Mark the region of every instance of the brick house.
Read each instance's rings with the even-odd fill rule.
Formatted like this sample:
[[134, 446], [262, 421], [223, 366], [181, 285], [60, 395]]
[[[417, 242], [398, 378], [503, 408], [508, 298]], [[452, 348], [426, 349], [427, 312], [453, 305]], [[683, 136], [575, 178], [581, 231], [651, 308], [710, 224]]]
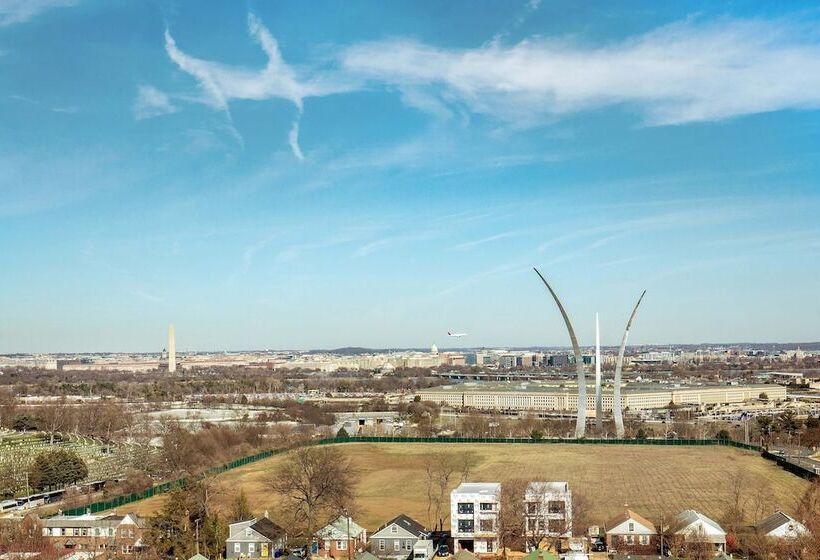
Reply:
[[350, 517], [341, 516], [336, 519], [318, 531], [316, 533], [315, 541], [317, 550], [316, 554], [323, 557], [342, 558], [352, 557], [356, 552], [364, 549], [367, 539], [367, 533], [365, 529], [353, 521]]
[[627, 510], [607, 523], [606, 540], [607, 549], [611, 552], [616, 552], [620, 554], [647, 555], [657, 553], [659, 537], [654, 524], [631, 510]]

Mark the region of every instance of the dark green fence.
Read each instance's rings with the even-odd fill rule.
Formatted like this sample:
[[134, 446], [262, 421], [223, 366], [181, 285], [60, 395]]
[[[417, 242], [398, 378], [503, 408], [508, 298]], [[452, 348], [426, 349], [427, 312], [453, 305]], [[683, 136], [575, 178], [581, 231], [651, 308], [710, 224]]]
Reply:
[[[726, 446], [761, 452], [761, 447], [730, 440], [708, 439], [599, 439], [593, 438], [573, 439], [551, 438], [534, 439], [530, 438], [478, 438], [456, 437], [392, 437], [351, 436], [325, 438], [312, 441], [302, 445], [320, 445], [350, 443], [452, 443], [493, 444], [573, 444], [640, 445], [683, 446]], [[139, 492], [63, 511], [63, 515], [76, 516], [87, 512], [96, 513], [115, 508], [162, 494], [185, 484], [186, 478], [160, 484]], [[206, 470], [198, 476], [203, 477], [215, 475], [262, 460], [293, 449], [293, 447], [274, 450], [268, 450], [232, 461]]]

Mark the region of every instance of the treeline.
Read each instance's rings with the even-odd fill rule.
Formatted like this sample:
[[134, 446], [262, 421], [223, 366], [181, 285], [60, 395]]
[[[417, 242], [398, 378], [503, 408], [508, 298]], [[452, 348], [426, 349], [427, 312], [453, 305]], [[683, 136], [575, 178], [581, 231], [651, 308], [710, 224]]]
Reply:
[[60, 371], [18, 367], [4, 369], [0, 381], [0, 386], [13, 395], [113, 397], [124, 400], [152, 402], [182, 400], [192, 397], [204, 398], [208, 396], [281, 393], [298, 393], [310, 391], [344, 394], [410, 391], [445, 384], [447, 380], [431, 377], [429, 369], [417, 368], [400, 369], [393, 375], [375, 378], [368, 372], [350, 372], [321, 375], [311, 372], [269, 370], [247, 367], [193, 368], [172, 374], [167, 372], [77, 371]]
[[6, 390], [0, 389], [0, 427], [20, 431], [40, 431], [49, 435], [52, 443], [59, 433], [66, 433], [94, 437], [106, 442], [111, 442], [129, 435], [129, 431], [135, 427], [134, 415], [122, 404], [109, 400], [99, 400], [81, 404], [73, 404], [62, 398], [39, 405], [19, 405], [17, 399]]

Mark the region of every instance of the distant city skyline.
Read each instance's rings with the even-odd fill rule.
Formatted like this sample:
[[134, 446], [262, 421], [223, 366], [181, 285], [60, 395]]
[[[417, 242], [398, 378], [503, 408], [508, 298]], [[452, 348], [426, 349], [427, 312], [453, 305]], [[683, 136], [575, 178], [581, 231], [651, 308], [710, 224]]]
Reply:
[[0, 270], [0, 353], [159, 351], [173, 322], [178, 350], [447, 346], [447, 331], [468, 333], [470, 346], [563, 346], [569, 344], [561, 318], [530, 269], [538, 266], [565, 303], [583, 347], [594, 345], [595, 313], [600, 313], [602, 346], [617, 346], [637, 294], [647, 290], [629, 345], [744, 341], [762, 343], [820, 340], [820, 156], [820, 10], [810, 2], [634, 2], [628, 6], [530, 0], [517, 2], [134, 2], [91, 0], [40, 0], [0, 5]]

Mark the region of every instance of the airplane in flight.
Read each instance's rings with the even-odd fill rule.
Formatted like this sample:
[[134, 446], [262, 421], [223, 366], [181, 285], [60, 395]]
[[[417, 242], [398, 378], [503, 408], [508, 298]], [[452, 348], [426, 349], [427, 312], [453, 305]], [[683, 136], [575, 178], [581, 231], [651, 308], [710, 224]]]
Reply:
[[462, 337], [467, 336], [468, 333], [455, 333], [448, 331], [448, 336], [458, 338]]

